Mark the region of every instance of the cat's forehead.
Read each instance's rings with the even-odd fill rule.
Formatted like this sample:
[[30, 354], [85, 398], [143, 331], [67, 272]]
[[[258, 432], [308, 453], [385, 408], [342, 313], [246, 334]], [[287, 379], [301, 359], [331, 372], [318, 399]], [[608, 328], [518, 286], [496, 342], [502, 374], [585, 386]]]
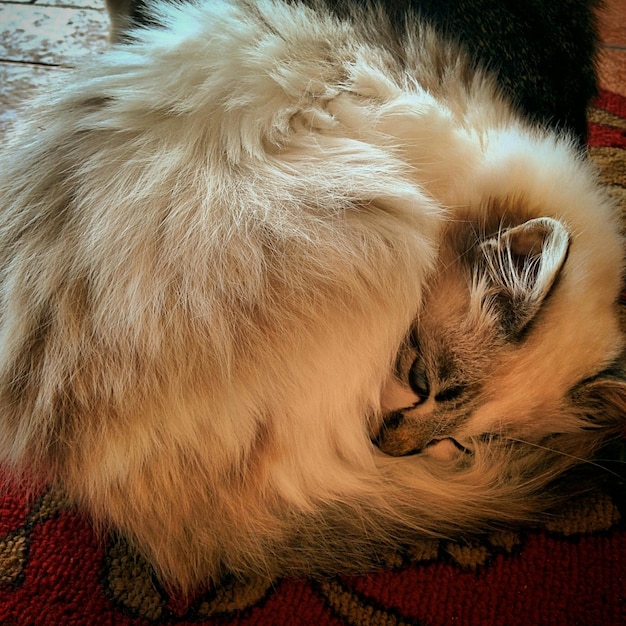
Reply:
[[467, 257], [476, 252], [481, 242], [503, 230], [521, 225], [531, 219], [547, 213], [544, 207], [538, 206], [536, 202], [532, 202], [523, 192], [512, 194], [493, 195], [482, 198], [475, 203], [471, 202], [466, 205], [458, 206], [451, 210], [449, 219], [444, 226], [440, 243], [441, 247], [440, 251], [443, 256], [453, 254]]
[[495, 338], [493, 321], [485, 312], [473, 281], [473, 267], [475, 263], [469, 256], [462, 258], [457, 256], [440, 259], [440, 268], [427, 287], [420, 314], [414, 325], [421, 344], [429, 339], [431, 343], [442, 346], [451, 345], [462, 346], [478, 342], [490, 345]]
[[426, 304], [421, 318], [415, 322], [413, 329], [413, 342], [415, 354], [423, 360], [431, 376], [435, 376], [440, 380], [459, 379], [468, 383], [483, 376], [485, 371], [492, 367], [509, 351], [490, 322], [479, 323], [477, 316], [470, 313], [469, 297], [458, 297], [457, 307], [445, 306], [449, 300], [442, 294], [439, 298], [435, 298]]

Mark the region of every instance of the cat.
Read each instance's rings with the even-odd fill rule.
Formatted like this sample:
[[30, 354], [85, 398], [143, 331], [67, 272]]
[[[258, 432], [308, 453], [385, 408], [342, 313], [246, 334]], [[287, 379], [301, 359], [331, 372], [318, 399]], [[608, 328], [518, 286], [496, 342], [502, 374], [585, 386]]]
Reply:
[[167, 584], [190, 590], [229, 573], [243, 577], [362, 571], [377, 565], [386, 553], [421, 537], [451, 537], [534, 520], [557, 498], [550, 484], [623, 429], [626, 391], [617, 304], [624, 265], [624, 245], [616, 210], [572, 137], [527, 121], [504, 97], [490, 74], [470, 61], [461, 47], [409, 12], [404, 34], [379, 9], [354, 7], [340, 16], [321, 5], [273, 0], [213, 0], [194, 4], [154, 4], [150, 27], [140, 28], [74, 73], [55, 91], [43, 95], [5, 144], [0, 171], [0, 460], [16, 474], [58, 483], [100, 528], [111, 528], [129, 539]]

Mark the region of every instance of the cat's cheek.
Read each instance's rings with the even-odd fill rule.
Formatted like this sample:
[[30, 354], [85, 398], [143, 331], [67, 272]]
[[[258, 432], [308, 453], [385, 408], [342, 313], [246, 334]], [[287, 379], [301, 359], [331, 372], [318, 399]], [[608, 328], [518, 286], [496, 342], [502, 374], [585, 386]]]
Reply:
[[419, 401], [418, 396], [408, 387], [404, 385], [394, 377], [391, 377], [385, 385], [381, 394], [381, 410], [386, 413], [410, 407]]

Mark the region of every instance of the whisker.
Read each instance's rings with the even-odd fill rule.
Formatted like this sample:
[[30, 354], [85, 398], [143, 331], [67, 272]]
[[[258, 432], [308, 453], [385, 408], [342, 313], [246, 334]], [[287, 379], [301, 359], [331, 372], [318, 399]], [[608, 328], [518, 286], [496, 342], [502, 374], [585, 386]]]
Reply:
[[[592, 460], [559, 450], [544, 445], [513, 437], [507, 436], [500, 436], [501, 439], [515, 443], [525, 445], [549, 452], [555, 453], [562, 456], [576, 461], [584, 465], [595, 467], [621, 480], [623, 477], [618, 473], [600, 464], [601, 459], [593, 461]], [[626, 462], [619, 460], [605, 459], [605, 461], [620, 463], [626, 465]]]

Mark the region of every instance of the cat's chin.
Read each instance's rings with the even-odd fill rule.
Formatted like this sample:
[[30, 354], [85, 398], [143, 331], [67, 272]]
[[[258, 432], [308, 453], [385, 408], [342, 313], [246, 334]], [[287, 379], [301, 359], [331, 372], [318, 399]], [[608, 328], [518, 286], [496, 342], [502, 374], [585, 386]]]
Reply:
[[455, 440], [451, 438], [443, 438], [445, 439], [434, 440], [430, 443], [422, 450], [422, 454], [426, 455], [437, 460], [448, 461], [456, 460], [471, 452]]

